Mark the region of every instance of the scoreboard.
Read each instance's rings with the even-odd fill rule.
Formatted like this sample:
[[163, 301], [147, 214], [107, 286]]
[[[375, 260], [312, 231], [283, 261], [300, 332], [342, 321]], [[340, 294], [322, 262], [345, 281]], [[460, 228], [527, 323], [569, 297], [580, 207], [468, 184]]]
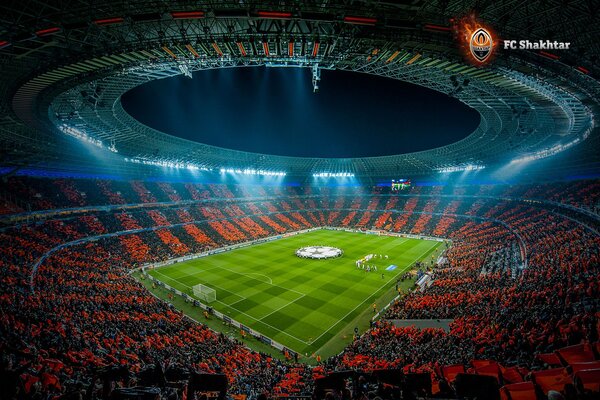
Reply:
[[411, 187], [411, 183], [410, 179], [399, 179], [397, 180], [392, 180], [391, 183], [391, 188], [393, 192], [397, 192], [403, 190], [408, 189]]

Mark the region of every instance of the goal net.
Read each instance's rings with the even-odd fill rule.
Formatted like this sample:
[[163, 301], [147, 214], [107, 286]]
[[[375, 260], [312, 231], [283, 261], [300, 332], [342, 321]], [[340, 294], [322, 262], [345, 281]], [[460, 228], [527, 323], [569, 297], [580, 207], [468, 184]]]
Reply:
[[200, 300], [206, 303], [210, 303], [216, 300], [216, 291], [213, 289], [207, 286], [200, 284], [199, 284], [192, 287], [193, 294]]

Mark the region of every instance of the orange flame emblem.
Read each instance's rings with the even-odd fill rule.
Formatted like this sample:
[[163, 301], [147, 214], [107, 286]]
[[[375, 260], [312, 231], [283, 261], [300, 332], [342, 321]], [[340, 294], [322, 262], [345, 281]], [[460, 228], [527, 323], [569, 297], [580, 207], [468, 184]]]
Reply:
[[465, 57], [472, 63], [478, 66], [481, 66], [491, 61], [495, 54], [495, 51], [498, 44], [497, 36], [489, 27], [485, 26], [477, 19], [475, 15], [471, 14], [460, 18], [452, 19], [455, 36], [458, 39], [460, 48]]
[[483, 28], [479, 28], [472, 34], [469, 43], [470, 52], [475, 59], [480, 62], [485, 62], [492, 52], [493, 46], [493, 41], [492, 37], [488, 31]]

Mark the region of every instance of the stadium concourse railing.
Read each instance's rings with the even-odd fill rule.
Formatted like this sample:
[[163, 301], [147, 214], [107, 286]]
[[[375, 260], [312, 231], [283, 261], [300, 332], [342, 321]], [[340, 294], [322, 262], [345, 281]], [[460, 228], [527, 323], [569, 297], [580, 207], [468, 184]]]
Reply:
[[[204, 257], [237, 249], [257, 244], [268, 242], [309, 232], [320, 230], [336, 230], [356, 233], [371, 234], [422, 239], [443, 242], [450, 241], [447, 239], [429, 236], [400, 233], [377, 230], [362, 230], [346, 228], [325, 226], [296, 231], [241, 243], [204, 252], [189, 255], [155, 263], [149, 263], [132, 270], [130, 274], [140, 270], [144, 276], [160, 286], [183, 298], [188, 302], [209, 312], [226, 323], [246, 332], [262, 342], [282, 352], [286, 352], [292, 355], [296, 354], [295, 351], [251, 328], [218, 311], [194, 297], [175, 288], [149, 274], [147, 270], [156, 269], [181, 262]], [[398, 294], [376, 314], [370, 320], [375, 320], [388, 309], [391, 304], [399, 298]]]

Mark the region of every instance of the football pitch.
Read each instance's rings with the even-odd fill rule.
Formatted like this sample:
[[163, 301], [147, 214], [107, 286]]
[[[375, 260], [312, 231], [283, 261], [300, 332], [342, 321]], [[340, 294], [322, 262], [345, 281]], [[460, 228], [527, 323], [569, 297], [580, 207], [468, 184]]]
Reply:
[[[301, 354], [318, 354], [328, 342], [335, 341], [343, 330], [361, 314], [368, 312], [372, 314], [372, 306], [386, 292], [394, 291], [397, 278], [419, 260], [428, 261], [441, 242], [426, 240], [374, 235], [332, 230], [317, 230], [162, 267], [148, 271], [150, 275], [191, 296], [193, 285], [202, 284], [216, 290], [216, 301], [209, 304], [216, 310]], [[294, 252], [301, 247], [316, 245], [333, 246], [343, 250], [343, 255], [337, 258], [321, 260], [299, 258]], [[377, 266], [377, 272], [367, 272], [357, 268], [355, 262], [369, 254], [388, 255], [388, 259], [376, 257], [367, 263]], [[378, 307], [386, 305], [377, 303]]]

